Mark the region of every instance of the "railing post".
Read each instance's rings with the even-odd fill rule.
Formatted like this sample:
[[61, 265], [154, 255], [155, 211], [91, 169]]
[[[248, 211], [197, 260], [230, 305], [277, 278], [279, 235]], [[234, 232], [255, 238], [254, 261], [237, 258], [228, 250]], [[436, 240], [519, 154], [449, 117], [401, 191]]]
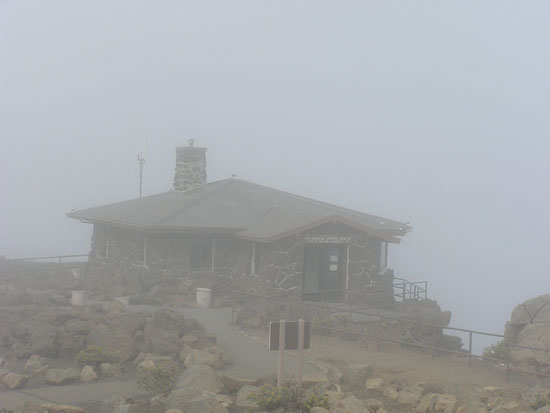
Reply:
[[424, 294], [424, 298], [426, 301], [428, 294], [427, 295], [428, 290], [428, 284], [426, 280], [424, 283], [425, 285]]
[[472, 366], [472, 331], [470, 331], [469, 334], [469, 368], [473, 367]]
[[432, 360], [436, 359], [435, 358], [435, 354], [436, 350], [435, 351], [436, 345], [436, 330], [435, 326], [432, 326], [432, 335], [433, 333], [432, 342]]
[[506, 342], [505, 346], [506, 350], [506, 382], [510, 381], [509, 380], [509, 371], [510, 353], [510, 347], [508, 343]]

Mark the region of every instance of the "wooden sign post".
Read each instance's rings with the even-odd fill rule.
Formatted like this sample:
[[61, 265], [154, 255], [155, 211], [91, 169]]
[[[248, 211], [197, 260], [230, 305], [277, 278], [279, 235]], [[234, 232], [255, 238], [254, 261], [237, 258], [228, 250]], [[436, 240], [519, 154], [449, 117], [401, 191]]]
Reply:
[[277, 387], [281, 387], [282, 383], [282, 379], [284, 375], [284, 359], [285, 343], [286, 323], [284, 319], [279, 322], [279, 342], [278, 359], [277, 382]]
[[304, 347], [305, 323], [303, 319], [298, 320], [298, 327], [297, 360], [296, 377], [296, 381], [299, 387], [301, 387], [302, 383], [303, 370], [304, 352], [303, 353]]
[[282, 386], [282, 382], [284, 375], [284, 350], [297, 350], [296, 380], [299, 386], [302, 382], [304, 354], [302, 350], [310, 348], [310, 323], [301, 319], [298, 321], [288, 321], [282, 320], [278, 322], [271, 322], [269, 330], [269, 349], [278, 351], [278, 358], [277, 381], [278, 387]]

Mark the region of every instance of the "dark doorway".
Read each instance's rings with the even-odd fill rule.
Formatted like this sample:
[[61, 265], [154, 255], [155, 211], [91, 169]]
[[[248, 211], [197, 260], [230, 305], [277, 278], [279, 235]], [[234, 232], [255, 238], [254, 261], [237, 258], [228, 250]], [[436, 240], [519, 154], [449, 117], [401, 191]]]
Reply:
[[347, 245], [341, 244], [307, 244], [305, 248], [304, 262], [303, 297], [306, 300], [340, 301], [344, 295], [342, 290], [346, 288], [347, 258]]

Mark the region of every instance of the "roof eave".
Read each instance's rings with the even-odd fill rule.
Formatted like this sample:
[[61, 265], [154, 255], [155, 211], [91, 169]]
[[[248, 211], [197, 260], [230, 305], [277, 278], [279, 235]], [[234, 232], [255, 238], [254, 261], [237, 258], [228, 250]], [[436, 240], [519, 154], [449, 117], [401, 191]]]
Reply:
[[398, 244], [402, 241], [398, 236], [378, 231], [349, 220], [338, 215], [334, 215], [329, 217], [314, 221], [305, 225], [293, 228], [289, 230], [267, 237], [257, 237], [242, 235], [237, 233], [235, 236], [241, 239], [265, 243], [272, 242], [284, 238], [293, 234], [297, 234], [307, 230], [329, 222], [339, 222], [370, 234], [387, 242]]
[[246, 229], [241, 227], [236, 228], [218, 227], [167, 227], [152, 225], [145, 225], [121, 221], [104, 219], [82, 215], [75, 213], [68, 213], [66, 214], [69, 218], [81, 220], [81, 222], [94, 224], [96, 223], [115, 226], [117, 227], [137, 230], [142, 232], [155, 233], [192, 233], [215, 234], [232, 234], [240, 232]]

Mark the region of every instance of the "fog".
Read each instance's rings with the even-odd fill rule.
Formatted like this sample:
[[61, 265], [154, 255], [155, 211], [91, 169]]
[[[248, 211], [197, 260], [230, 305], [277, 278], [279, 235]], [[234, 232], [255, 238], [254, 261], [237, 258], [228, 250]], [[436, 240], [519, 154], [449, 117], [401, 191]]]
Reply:
[[550, 114], [550, 5], [545, 1], [374, 2], [279, 1], [275, 2], [139, 2], [1, 1], [0, 6], [0, 177], [1, 183], [0, 254], [9, 258], [89, 252], [91, 227], [65, 217], [67, 211], [138, 197], [137, 154], [147, 139], [143, 192], [151, 194], [168, 190], [172, 182], [176, 148], [194, 137], [198, 146], [207, 146], [209, 181], [236, 177], [408, 223], [415, 228], [398, 245], [390, 247], [389, 263], [398, 276], [411, 280], [429, 280], [429, 295], [454, 314], [451, 325], [500, 332], [516, 303], [549, 291], [548, 255]]

